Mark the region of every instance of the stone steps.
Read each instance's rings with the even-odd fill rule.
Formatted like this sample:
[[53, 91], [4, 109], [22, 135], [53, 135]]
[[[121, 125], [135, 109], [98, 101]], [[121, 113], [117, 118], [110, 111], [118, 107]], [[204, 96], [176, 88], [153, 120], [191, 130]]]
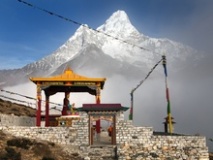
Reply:
[[88, 155], [88, 160], [115, 160], [117, 159], [116, 156], [117, 158], [116, 154], [117, 156], [116, 146], [112, 146], [110, 145], [108, 146], [91, 146], [89, 150], [87, 151], [89, 152]]

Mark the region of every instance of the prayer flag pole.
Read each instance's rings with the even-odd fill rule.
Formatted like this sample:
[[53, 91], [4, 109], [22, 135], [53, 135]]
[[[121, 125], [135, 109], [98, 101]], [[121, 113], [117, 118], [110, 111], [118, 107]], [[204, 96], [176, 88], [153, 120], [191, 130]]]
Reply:
[[131, 106], [129, 116], [129, 120], [133, 120], [133, 90], [130, 94], [131, 98]]
[[168, 77], [166, 63], [167, 63], [166, 60], [166, 56], [164, 55], [162, 55], [162, 63], [164, 68], [165, 78], [166, 95], [167, 103], [167, 116], [169, 124], [169, 133], [172, 133], [173, 131], [173, 126], [172, 122], [171, 109], [170, 101], [169, 92], [167, 77]]

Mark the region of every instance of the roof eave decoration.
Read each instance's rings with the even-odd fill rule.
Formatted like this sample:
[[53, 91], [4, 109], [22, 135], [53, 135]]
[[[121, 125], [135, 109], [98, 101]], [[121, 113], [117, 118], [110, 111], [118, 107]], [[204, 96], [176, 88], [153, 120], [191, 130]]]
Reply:
[[93, 111], [95, 112], [100, 111], [126, 111], [130, 108], [127, 107], [123, 107], [123, 106], [119, 109], [105, 109], [101, 108], [97, 109], [92, 109], [90, 110], [82, 108], [84, 107], [76, 108], [76, 111], [82, 111], [86, 112]]
[[[63, 74], [55, 76], [49, 77], [30, 77], [30, 80], [36, 84], [40, 82], [41, 83], [45, 84], [46, 83], [47, 85], [48, 81], [50, 83], [52, 82], [54, 84], [53, 82], [61, 82], [61, 85], [65, 84], [62, 82], [72, 82], [76, 84], [77, 85], [81, 85], [81, 82], [86, 84], [87, 83], [101, 83], [101, 87], [102, 89], [106, 80], [106, 78], [91, 78], [79, 75], [73, 72], [72, 69], [68, 68], [64, 71], [64, 73]], [[59, 85], [60, 85], [60, 83], [56, 83]]]
[[128, 107], [121, 106], [121, 104], [83, 104], [83, 107], [78, 108], [75, 110], [88, 112], [91, 111], [95, 111], [93, 112], [100, 111], [126, 111], [130, 108]]

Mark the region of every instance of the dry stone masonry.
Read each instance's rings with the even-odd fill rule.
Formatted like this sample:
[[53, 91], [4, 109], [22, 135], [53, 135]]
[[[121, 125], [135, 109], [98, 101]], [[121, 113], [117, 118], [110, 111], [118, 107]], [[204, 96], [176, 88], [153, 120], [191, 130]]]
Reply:
[[20, 116], [10, 115], [0, 114], [0, 125], [7, 126], [35, 126], [36, 122], [36, 121], [35, 117]]
[[35, 139], [40, 139], [45, 140], [63, 145], [65, 145], [67, 152], [77, 152], [87, 159], [94, 160], [102, 159], [137, 160], [209, 160], [208, 149], [206, 145], [206, 141], [205, 137], [199, 136], [173, 135], [154, 133], [152, 127], [137, 127], [133, 126], [132, 121], [124, 120], [124, 116], [122, 112], [118, 112], [116, 118], [116, 145], [112, 146], [111, 145], [97, 148], [97, 147], [89, 145], [89, 121], [88, 116], [85, 112], [80, 114], [81, 118], [73, 122], [73, 127], [37, 127], [1, 125], [0, 130], [11, 134], [19, 137], [23, 137]]
[[118, 121], [117, 124], [117, 135], [118, 149], [117, 153], [120, 159], [133, 159], [162, 160], [209, 160], [208, 149], [206, 146], [206, 141], [205, 137], [197, 136], [193, 136], [171, 135], [158, 135], [153, 134], [153, 129], [150, 127], [135, 127], [131, 125], [131, 121]]

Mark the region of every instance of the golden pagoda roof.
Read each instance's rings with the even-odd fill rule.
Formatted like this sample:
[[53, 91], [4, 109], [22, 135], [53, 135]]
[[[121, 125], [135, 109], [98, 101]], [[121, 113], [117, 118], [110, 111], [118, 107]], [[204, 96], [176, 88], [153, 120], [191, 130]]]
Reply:
[[67, 82], [65, 81], [74, 82], [72, 81], [77, 82], [99, 82], [104, 83], [106, 80], [106, 78], [91, 78], [79, 75], [73, 72], [73, 70], [69, 68], [68, 68], [60, 75], [58, 75], [50, 77], [30, 77], [30, 80], [34, 82], [34, 83], [41, 82]]
[[96, 88], [99, 87], [101, 88], [99, 89], [103, 89], [106, 78], [91, 78], [79, 75], [75, 73], [69, 68], [68, 68], [60, 75], [58, 75], [50, 77], [30, 77], [30, 80], [36, 84], [41, 86], [41, 89], [48, 93], [50, 95], [52, 95], [58, 92], [87, 92], [93, 95], [96, 95], [97, 93]]

